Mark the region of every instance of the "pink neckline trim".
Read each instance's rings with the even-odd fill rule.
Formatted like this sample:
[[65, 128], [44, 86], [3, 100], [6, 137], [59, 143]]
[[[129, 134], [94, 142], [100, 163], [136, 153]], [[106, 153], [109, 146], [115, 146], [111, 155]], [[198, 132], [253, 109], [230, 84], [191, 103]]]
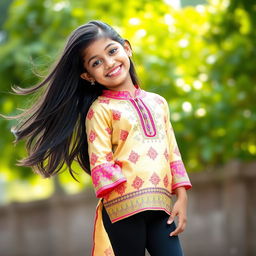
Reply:
[[125, 99], [130, 99], [143, 97], [144, 93], [144, 92], [138, 85], [134, 85], [135, 89], [136, 87], [135, 93], [135, 97], [132, 96], [129, 91], [124, 90], [122, 91], [118, 91], [106, 89], [103, 90], [101, 96], [110, 97], [108, 98]]

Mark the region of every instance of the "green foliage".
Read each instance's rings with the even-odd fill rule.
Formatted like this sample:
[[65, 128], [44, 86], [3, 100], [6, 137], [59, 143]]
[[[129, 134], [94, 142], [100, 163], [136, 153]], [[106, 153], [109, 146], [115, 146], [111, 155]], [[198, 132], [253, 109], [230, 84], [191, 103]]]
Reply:
[[[221, 165], [234, 158], [244, 161], [254, 160], [256, 153], [256, 107], [254, 103], [256, 97], [255, 76], [256, 57], [255, 38], [255, 15], [256, 9], [252, 1], [209, 1], [208, 4], [178, 9], [173, 8], [164, 1], [131, 0], [110, 2], [102, 0], [75, 1], [41, 0], [15, 0], [10, 6], [7, 18], [1, 34], [5, 36], [0, 45], [0, 70], [1, 82], [0, 113], [12, 115], [17, 112], [17, 108], [28, 107], [33, 101], [33, 96], [23, 98], [8, 93], [12, 84], [27, 87], [39, 81], [33, 72], [34, 68], [42, 74], [46, 74], [51, 65], [55, 61], [64, 45], [66, 37], [74, 28], [92, 19], [100, 19], [110, 24], [123, 36], [131, 42], [134, 53], [134, 59], [141, 82], [141, 88], [161, 94], [169, 101], [172, 121], [183, 158], [188, 171], [203, 170], [209, 166]], [[14, 123], [0, 119], [0, 129], [5, 136], [1, 136], [0, 149], [2, 153], [0, 157], [2, 172], [7, 180], [35, 178], [30, 169], [15, 167], [15, 161], [25, 156], [24, 142], [14, 147], [11, 142], [13, 138], [9, 130]], [[86, 178], [82, 178], [82, 185], [89, 182]], [[70, 182], [69, 178], [60, 178], [64, 182]]]

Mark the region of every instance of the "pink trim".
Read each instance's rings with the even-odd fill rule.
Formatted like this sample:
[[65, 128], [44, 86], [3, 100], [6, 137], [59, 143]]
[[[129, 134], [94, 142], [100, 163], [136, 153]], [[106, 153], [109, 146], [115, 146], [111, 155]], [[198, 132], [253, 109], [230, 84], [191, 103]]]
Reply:
[[[101, 96], [105, 96], [105, 97], [117, 99], [128, 99], [133, 98], [129, 91], [123, 90], [125, 91], [116, 91], [107, 89], [103, 89], [102, 92]], [[141, 89], [138, 85], [134, 85], [135, 89], [135, 97], [137, 97], [141, 98], [145, 96], [146, 95], [145, 91]]]
[[[191, 183], [186, 181], [187, 182], [181, 182], [177, 183], [172, 186], [172, 190], [173, 190], [177, 189], [176, 188], [184, 186], [186, 190], [191, 189], [189, 188], [193, 188], [192, 187]], [[175, 194], [175, 192], [173, 191], [172, 194]]]
[[91, 170], [91, 173], [95, 171], [96, 170], [100, 169], [104, 169], [104, 168], [109, 166], [115, 168], [121, 167], [120, 165], [120, 161], [116, 161], [113, 163], [105, 163], [98, 165]]
[[101, 177], [109, 179], [107, 180], [112, 180], [113, 177], [118, 173], [122, 173], [121, 168], [118, 164], [115, 163], [113, 164], [109, 162], [110, 163], [105, 163], [98, 165], [91, 170], [91, 173], [92, 181], [95, 187], [99, 186], [101, 183]]
[[170, 162], [170, 166], [173, 177], [174, 176], [176, 175], [184, 177], [186, 176], [186, 170], [184, 164], [182, 160], [178, 160]]
[[[134, 106], [137, 111], [139, 115], [140, 120], [144, 131], [145, 135], [149, 137], [153, 137], [156, 135], [156, 131], [154, 128], [154, 134], [152, 135], [148, 134], [146, 130], [144, 120], [143, 120], [141, 112], [139, 108], [135, 102], [135, 100], [133, 99], [129, 99]], [[152, 125], [153, 127], [153, 124]]]
[[110, 184], [100, 188], [97, 192], [96, 190], [96, 197], [99, 198], [103, 197], [108, 193], [112, 191], [116, 186], [127, 181], [126, 178], [122, 178], [118, 180], [113, 183]]
[[106, 96], [107, 97], [119, 99], [120, 98], [129, 99], [127, 98], [131, 97], [130, 92], [128, 91], [119, 91], [107, 90], [103, 90], [102, 96]]
[[145, 134], [147, 134], [146, 130], [145, 129], [145, 125], [143, 120], [142, 117], [141, 113], [138, 107], [132, 98], [131, 100], [130, 98], [131, 103], [133, 104], [139, 115], [140, 120]]
[[152, 117], [150, 110], [148, 108], [142, 100], [141, 98], [140, 100], [146, 109], [148, 113], [150, 119], [154, 132], [155, 133], [151, 136], [155, 136], [156, 134], [156, 129], [153, 118]]
[[138, 210], [122, 216], [112, 220], [111, 222], [113, 223], [118, 221], [119, 220], [120, 220], [135, 214], [139, 212], [142, 212], [148, 210], [162, 210], [166, 212], [166, 213], [170, 215], [172, 213], [168, 211], [164, 208], [156, 207], [148, 207], [146, 208], [142, 208]]

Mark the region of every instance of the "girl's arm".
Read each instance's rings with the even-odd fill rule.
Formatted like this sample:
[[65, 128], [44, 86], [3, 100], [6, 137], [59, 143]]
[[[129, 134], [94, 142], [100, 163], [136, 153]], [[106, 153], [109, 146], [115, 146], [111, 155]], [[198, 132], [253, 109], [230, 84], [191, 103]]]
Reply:
[[99, 198], [103, 197], [114, 189], [118, 185], [126, 181], [126, 179], [122, 172], [121, 163], [114, 161], [113, 156], [111, 138], [112, 131], [111, 120], [112, 117], [110, 111], [101, 103], [95, 102], [90, 108], [86, 117], [86, 129], [88, 145], [88, 149], [90, 165], [91, 173], [92, 180], [97, 197]]
[[170, 233], [170, 236], [175, 236], [184, 231], [186, 227], [187, 219], [187, 196], [186, 189], [183, 187], [178, 187], [175, 191], [177, 198], [177, 199], [173, 207], [172, 212], [167, 222], [169, 224], [171, 224], [174, 220], [175, 216], [178, 216], [178, 225], [174, 231]]
[[169, 153], [170, 169], [172, 176], [172, 194], [175, 194], [177, 190], [176, 189], [180, 187], [184, 187], [186, 190], [191, 188], [192, 186], [186, 170], [183, 162], [182, 159], [176, 139], [175, 135], [170, 119], [170, 113], [168, 104], [166, 100], [165, 101], [166, 123], [166, 131], [168, 140], [169, 148]]
[[169, 145], [170, 155], [170, 168], [172, 176], [172, 194], [176, 194], [177, 198], [176, 202], [174, 204], [171, 215], [167, 223], [170, 224], [173, 222], [175, 216], [178, 216], [179, 220], [177, 228], [169, 235], [177, 235], [185, 230], [187, 219], [187, 195], [186, 190], [190, 189], [192, 186], [185, 168], [178, 146], [173, 128], [170, 119], [170, 115], [168, 103], [165, 100], [165, 107], [167, 120], [166, 121], [166, 128]]

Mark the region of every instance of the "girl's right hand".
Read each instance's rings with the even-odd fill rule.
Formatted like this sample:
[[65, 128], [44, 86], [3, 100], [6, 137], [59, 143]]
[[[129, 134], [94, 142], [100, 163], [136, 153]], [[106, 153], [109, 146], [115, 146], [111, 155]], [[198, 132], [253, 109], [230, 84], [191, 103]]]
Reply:
[[187, 209], [187, 198], [186, 191], [184, 187], [180, 187], [176, 189], [176, 193], [178, 197], [178, 198], [173, 207], [172, 213], [171, 214], [167, 222], [167, 224], [171, 224], [174, 220], [175, 216], [178, 216], [178, 225], [176, 229], [172, 232], [171, 231], [170, 236], [176, 236], [180, 233], [181, 233], [185, 230], [187, 221], [187, 213], [186, 215]]

